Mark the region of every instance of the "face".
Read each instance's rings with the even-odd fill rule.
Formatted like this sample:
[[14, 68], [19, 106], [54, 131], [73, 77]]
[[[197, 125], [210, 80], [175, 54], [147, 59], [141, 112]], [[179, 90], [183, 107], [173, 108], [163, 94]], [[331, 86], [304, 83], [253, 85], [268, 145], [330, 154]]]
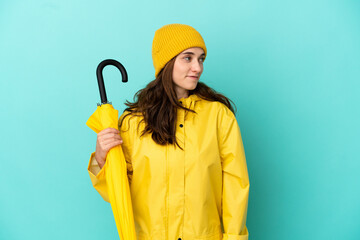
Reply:
[[203, 63], [205, 59], [205, 54], [202, 48], [198, 47], [194, 47], [185, 50], [178, 55], [175, 60], [172, 77], [173, 77], [173, 81], [175, 85], [175, 90], [177, 94], [178, 99], [184, 97], [188, 97], [188, 91], [196, 88], [198, 82], [203, 71]]

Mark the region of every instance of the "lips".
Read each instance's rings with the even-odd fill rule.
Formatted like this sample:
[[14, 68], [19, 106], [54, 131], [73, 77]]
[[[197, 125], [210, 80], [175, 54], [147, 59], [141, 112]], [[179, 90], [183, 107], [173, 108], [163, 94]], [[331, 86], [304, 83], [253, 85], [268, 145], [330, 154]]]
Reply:
[[196, 76], [186, 76], [192, 79], [198, 79], [200, 77]]

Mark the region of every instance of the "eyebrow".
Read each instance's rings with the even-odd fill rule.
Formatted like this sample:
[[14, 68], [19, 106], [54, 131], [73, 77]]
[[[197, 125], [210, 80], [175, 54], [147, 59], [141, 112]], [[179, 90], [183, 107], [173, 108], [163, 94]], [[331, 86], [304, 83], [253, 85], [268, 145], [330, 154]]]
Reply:
[[[193, 55], [196, 55], [192, 52], [185, 52], [181, 54], [185, 54], [184, 55], [186, 54]], [[199, 56], [205, 56], [205, 53], [204, 53]]]

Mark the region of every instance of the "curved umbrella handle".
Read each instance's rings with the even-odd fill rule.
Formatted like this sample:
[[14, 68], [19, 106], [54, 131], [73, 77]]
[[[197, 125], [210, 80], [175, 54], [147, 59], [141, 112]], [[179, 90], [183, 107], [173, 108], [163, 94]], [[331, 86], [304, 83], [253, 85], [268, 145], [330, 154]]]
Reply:
[[108, 65], [112, 65], [116, 67], [120, 70], [122, 77], [122, 82], [128, 82], [128, 78], [126, 70], [123, 65], [119, 62], [115, 60], [111, 59], [106, 59], [108, 60], [103, 60], [98, 66], [96, 72], [98, 83], [100, 93], [101, 101], [102, 104], [108, 103], [105, 88], [104, 83], [103, 76], [102, 72], [104, 67]]

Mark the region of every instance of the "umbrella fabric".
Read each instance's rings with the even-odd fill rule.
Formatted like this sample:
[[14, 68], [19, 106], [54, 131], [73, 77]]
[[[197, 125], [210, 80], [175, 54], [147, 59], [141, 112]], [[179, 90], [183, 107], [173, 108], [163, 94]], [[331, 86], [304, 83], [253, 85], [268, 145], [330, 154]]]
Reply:
[[[132, 205], [128, 179], [127, 176], [127, 171], [125, 158], [121, 146], [119, 145], [109, 150], [106, 158], [106, 162], [102, 170], [106, 177], [106, 189], [103, 190], [107, 192], [112, 209], [119, 235], [121, 240], [135, 240], [136, 238]], [[98, 106], [95, 112], [90, 117], [86, 123], [91, 129], [97, 133], [109, 127], [118, 129], [118, 111], [114, 109], [111, 104], [103, 104]]]

